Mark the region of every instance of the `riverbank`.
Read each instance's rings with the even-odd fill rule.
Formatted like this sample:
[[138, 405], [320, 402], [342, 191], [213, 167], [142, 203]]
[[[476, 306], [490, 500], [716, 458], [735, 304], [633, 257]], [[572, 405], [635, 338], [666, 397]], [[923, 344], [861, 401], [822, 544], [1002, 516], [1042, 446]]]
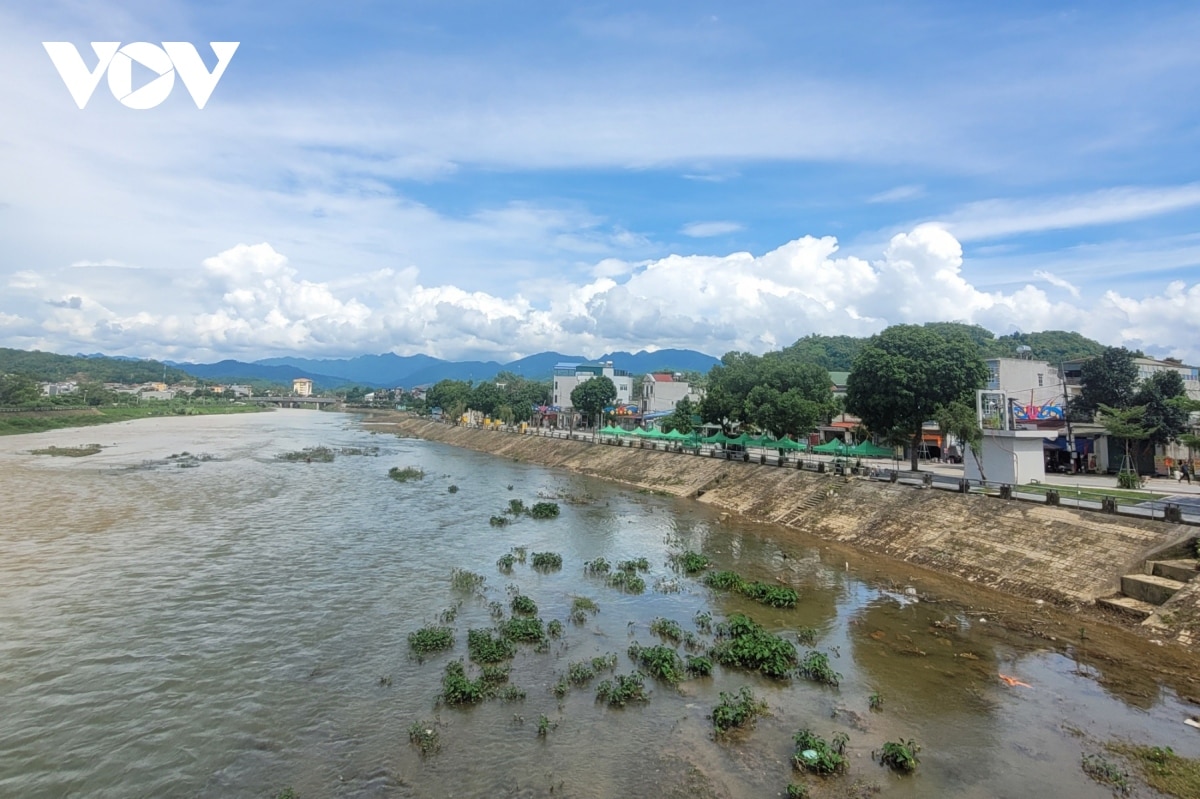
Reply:
[[148, 404], [131, 406], [75, 408], [45, 411], [20, 411], [0, 414], [0, 435], [12, 435], [70, 428], [83, 427], [149, 418], [203, 415], [220, 415], [258, 412], [266, 409], [255, 405], [214, 404], [178, 406], [165, 404]]
[[[1043, 601], [1072, 610], [1089, 609], [1096, 598], [1116, 592], [1122, 574], [1138, 570], [1146, 556], [1193, 534], [1193, 530], [1164, 522], [1114, 516], [1069, 508], [926, 490], [902, 485], [665, 452], [449, 426], [399, 414], [373, 415], [369, 422], [375, 430], [381, 425], [400, 433], [611, 480], [646, 490], [693, 498], [726, 511], [804, 531], [821, 538], [916, 565], [1012, 596]], [[1175, 636], [1181, 630], [1170, 627], [1153, 632], [1159, 638]]]

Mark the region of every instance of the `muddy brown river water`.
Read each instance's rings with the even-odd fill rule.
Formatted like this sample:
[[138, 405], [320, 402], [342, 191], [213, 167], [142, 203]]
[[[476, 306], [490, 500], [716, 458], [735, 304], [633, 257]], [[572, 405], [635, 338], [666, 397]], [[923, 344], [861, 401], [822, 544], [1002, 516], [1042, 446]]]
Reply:
[[[372, 433], [351, 416], [306, 410], [240, 416], [161, 419], [0, 439], [0, 797], [272, 797], [288, 786], [300, 797], [779, 796], [790, 781], [809, 783], [813, 796], [846, 796], [857, 780], [890, 797], [1105, 797], [1112, 792], [1083, 774], [1079, 760], [1113, 738], [1171, 747], [1180, 755], [1200, 757], [1200, 732], [1181, 724], [1197, 707], [1136, 668], [1112, 665], [1078, 647], [1019, 634], [953, 597], [908, 592], [903, 567], [848, 556], [779, 528], [725, 519], [700, 505], [432, 443]], [[816, 630], [815, 644], [843, 679], [836, 689], [797, 678], [783, 683], [725, 667], [675, 688], [649, 679], [650, 702], [614, 710], [595, 701], [594, 682], [558, 699], [551, 690], [570, 662], [616, 652], [621, 673], [630, 672], [629, 643], [656, 644], [649, 622], [663, 616], [698, 634], [696, 613], [720, 619], [741, 611], [793, 642], [801, 629]], [[519, 591], [536, 600], [541, 618], [564, 620], [566, 634], [543, 653], [524, 646], [514, 659], [511, 682], [527, 691], [523, 702], [490, 701], [464, 708], [435, 705], [445, 664], [466, 655], [467, 629], [494, 626], [488, 605]], [[748, 578], [792, 585], [802, 596], [795, 609], [772, 609], [708, 587], [670, 568], [669, 556], [689, 548]], [[792, 771], [792, 735], [801, 728], [848, 735], [849, 773], [822, 780]], [[768, 702], [771, 711], [749, 732], [717, 740], [708, 717], [720, 696], [746, 686]], [[586, 560], [648, 558], [647, 591], [628, 595], [583, 572]], [[418, 662], [410, 654], [406, 635], [457, 606], [455, 649]], [[922, 744], [915, 775], [897, 776], [873, 761], [872, 751], [899, 737]], [[561, 516], [494, 527], [488, 521], [516, 497], [528, 503], [558, 497]], [[562, 554], [563, 569], [542, 574], [521, 563], [503, 575], [495, 562], [513, 546]], [[277, 454], [314, 446], [379, 449], [376, 455], [341, 455], [331, 463], [283, 462]], [[424, 759], [408, 741], [408, 727], [419, 719], [435, 723], [442, 751]], [[449, 585], [455, 567], [487, 576], [482, 597], [464, 597]], [[95, 443], [105, 448], [85, 458], [33, 456], [31, 449]], [[583, 626], [565, 621], [574, 595], [593, 598], [601, 611]], [[425, 479], [399, 484], [386, 476], [390, 466], [420, 466]], [[177, 466], [184, 452], [213, 456], [188, 468]], [[539, 738], [536, 719], [543, 713], [555, 727]], [[867, 708], [874, 691], [885, 698], [881, 712]]]

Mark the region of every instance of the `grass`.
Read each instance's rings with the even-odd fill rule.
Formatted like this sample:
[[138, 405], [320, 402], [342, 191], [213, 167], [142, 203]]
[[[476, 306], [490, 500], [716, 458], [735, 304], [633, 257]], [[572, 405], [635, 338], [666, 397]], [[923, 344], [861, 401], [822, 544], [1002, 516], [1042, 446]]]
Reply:
[[221, 404], [207, 405], [164, 402], [134, 406], [96, 407], [47, 412], [12, 413], [0, 414], [0, 435], [29, 433], [68, 428], [91, 426], [146, 418], [185, 415], [213, 415], [260, 412], [265, 410], [253, 405], [235, 405]]
[[100, 452], [103, 447], [99, 444], [80, 445], [76, 447], [60, 447], [52, 446], [42, 449], [31, 450], [29, 454], [38, 455], [43, 455], [63, 457], [84, 457], [96, 454]]
[[741, 614], [734, 614], [727, 621], [717, 627], [718, 642], [710, 652], [712, 659], [721, 664], [759, 672], [767, 676], [781, 679], [790, 676], [797, 663], [797, 655], [792, 645], [780, 637], [768, 632], [752, 620]]
[[921, 748], [918, 744], [911, 740], [901, 739], [895, 742], [891, 741], [884, 743], [881, 749], [877, 754], [873, 752], [873, 756], [877, 756], [881, 765], [886, 765], [896, 771], [908, 773], [914, 772], [919, 762], [918, 753]]
[[408, 634], [408, 642], [411, 649], [420, 655], [424, 655], [452, 648], [454, 644], [453, 630], [449, 627], [439, 626], [428, 626]]
[[392, 467], [388, 472], [388, 476], [392, 479], [400, 483], [424, 479], [425, 473], [417, 467], [407, 466], [403, 468], [397, 467]]
[[830, 743], [808, 729], [801, 729], [794, 735], [795, 751], [793, 755], [793, 764], [795, 768], [819, 775], [827, 775], [844, 772], [848, 767], [848, 761], [845, 755], [845, 748], [849, 737], [841, 733], [834, 735]]
[[766, 702], [755, 697], [752, 690], [747, 686], [743, 686], [737, 694], [721, 692], [719, 696], [719, 702], [711, 714], [711, 719], [718, 734], [723, 734], [734, 728], [740, 729], [753, 726], [757, 717], [768, 713], [768, 706]]
[[1150, 746], [1121, 743], [1114, 743], [1107, 746], [1110, 751], [1127, 757], [1135, 766], [1146, 783], [1156, 790], [1168, 795], [1185, 799], [1192, 797], [1200, 797], [1200, 759], [1185, 758], [1178, 755], [1169, 747]]
[[1097, 782], [1112, 787], [1114, 793], [1126, 794], [1130, 792], [1129, 775], [1116, 764], [1109, 760], [1103, 754], [1081, 754], [1081, 767], [1085, 774]]
[[1062, 499], [1079, 499], [1098, 502], [1107, 497], [1115, 498], [1119, 504], [1126, 504], [1131, 505], [1161, 499], [1169, 495], [1155, 492], [1122, 489], [1118, 488], [1082, 488], [1050, 484], [1039, 483], [1022, 485], [1015, 488], [1015, 492], [1043, 494], [1050, 490], [1057, 491]]

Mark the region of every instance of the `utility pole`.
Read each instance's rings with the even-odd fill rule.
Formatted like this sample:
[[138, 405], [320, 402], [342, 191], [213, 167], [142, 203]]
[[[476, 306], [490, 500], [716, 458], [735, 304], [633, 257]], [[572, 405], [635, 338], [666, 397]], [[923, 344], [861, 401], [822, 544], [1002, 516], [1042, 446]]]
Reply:
[[1069, 393], [1066, 381], [1065, 368], [1065, 362], [1060, 361], [1060, 376], [1064, 399], [1063, 410], [1064, 418], [1066, 422], [1067, 432], [1067, 447], [1073, 474], [1079, 473], [1078, 462], [1078, 454], [1076, 450], [1070, 418], [1070, 400]]

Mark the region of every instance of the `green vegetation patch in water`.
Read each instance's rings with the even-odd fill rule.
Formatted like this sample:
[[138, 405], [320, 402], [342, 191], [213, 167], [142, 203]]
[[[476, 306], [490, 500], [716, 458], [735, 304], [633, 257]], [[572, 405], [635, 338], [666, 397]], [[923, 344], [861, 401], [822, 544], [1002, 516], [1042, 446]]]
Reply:
[[735, 694], [723, 692], [719, 694], [720, 701], [711, 714], [711, 719], [718, 734], [723, 734], [732, 729], [752, 727], [757, 717], [768, 713], [768, 706], [766, 702], [757, 698], [750, 687], [744, 686]]
[[453, 630], [449, 627], [443, 626], [427, 626], [408, 634], [408, 642], [413, 651], [421, 655], [429, 654], [452, 648], [454, 644]]
[[1110, 751], [1128, 758], [1134, 764], [1144, 780], [1150, 787], [1165, 794], [1183, 799], [1200, 796], [1200, 759], [1192, 759], [1179, 756], [1169, 747], [1139, 745], [1124, 743], [1112, 743], [1107, 747]]
[[411, 466], [401, 467], [392, 467], [388, 472], [388, 476], [392, 479], [400, 483], [424, 479], [425, 473], [421, 469]]
[[737, 667], [759, 672], [767, 676], [781, 679], [790, 676], [797, 663], [797, 655], [792, 645], [780, 637], [768, 632], [754, 621], [742, 614], [735, 614], [717, 627], [718, 642], [714, 645], [710, 653], [712, 658], [723, 665]]
[[102, 449], [102, 445], [93, 443], [94, 444], [81, 445], [74, 447], [61, 447], [51, 446], [41, 449], [31, 450], [29, 454], [62, 457], [85, 457], [99, 453]]

